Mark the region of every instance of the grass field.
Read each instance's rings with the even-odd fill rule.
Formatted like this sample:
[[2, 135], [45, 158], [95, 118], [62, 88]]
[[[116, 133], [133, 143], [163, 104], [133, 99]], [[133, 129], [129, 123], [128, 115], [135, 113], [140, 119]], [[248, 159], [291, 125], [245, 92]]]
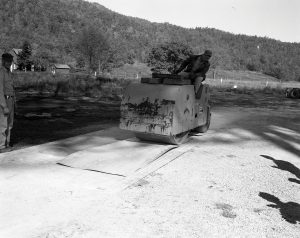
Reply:
[[[118, 97], [122, 94], [122, 89], [128, 84], [134, 82], [140, 82], [140, 77], [148, 76], [135, 73], [132, 68], [129, 74], [128, 70], [122, 77], [121, 73], [117, 74], [103, 75], [97, 77], [80, 73], [64, 75], [53, 75], [47, 72], [15, 72], [15, 86], [17, 91], [31, 93], [48, 94], [68, 96], [109, 97], [115, 98]], [[282, 94], [287, 87], [300, 87], [300, 82], [281, 82], [269, 76], [264, 75], [260, 73], [250, 72], [241, 72], [235, 71], [231, 72], [223, 71], [217, 72], [213, 80], [210, 73], [205, 82], [211, 86], [211, 88], [216, 88], [219, 90], [234, 90], [237, 92], [245, 93], [249, 90], [255, 90], [268, 92], [275, 91]]]
[[53, 76], [51, 73], [29, 72], [18, 72], [14, 74], [14, 84], [17, 92], [28, 93], [47, 94], [51, 94], [55, 96], [77, 96], [100, 97], [116, 97], [121, 94], [122, 89], [129, 83], [129, 79], [124, 79], [108, 78], [91, 76], [86, 74], [80, 74], [80, 73], [64, 75], [57, 75]]

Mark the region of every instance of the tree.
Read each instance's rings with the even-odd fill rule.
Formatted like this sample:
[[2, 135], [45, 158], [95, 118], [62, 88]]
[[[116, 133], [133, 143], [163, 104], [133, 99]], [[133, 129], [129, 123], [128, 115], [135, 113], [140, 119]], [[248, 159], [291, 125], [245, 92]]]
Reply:
[[76, 66], [77, 68], [81, 68], [81, 69], [85, 67], [85, 61], [83, 57], [82, 56], [78, 56], [80, 57], [76, 58]]
[[31, 58], [32, 54], [32, 48], [29, 42], [28, 41], [24, 41], [22, 48], [22, 50], [19, 54], [17, 58], [17, 60], [18, 68], [22, 70], [31, 70], [32, 60]]
[[85, 57], [85, 58], [88, 63], [90, 70], [91, 70], [95, 71], [99, 66], [99, 62], [101, 54], [103, 54], [109, 49], [109, 45], [106, 38], [100, 29], [93, 26], [89, 26], [85, 28], [84, 28], [78, 37], [77, 48], [81, 55]]
[[51, 52], [44, 49], [38, 48], [38, 50], [37, 48], [32, 56], [32, 62], [34, 65], [35, 72], [36, 71], [45, 71], [49, 65], [50, 63], [54, 63], [55, 61], [55, 56], [51, 56]]
[[264, 72], [265, 74], [269, 75], [278, 79], [284, 79], [284, 78], [286, 74], [284, 71], [284, 69], [279, 66], [271, 66], [268, 70]]
[[162, 73], [167, 71], [171, 73], [177, 68], [180, 63], [190, 55], [192, 54], [192, 51], [190, 47], [182, 43], [172, 42], [168, 43], [164, 43], [155, 47], [152, 48], [148, 56], [147, 60], [148, 66], [153, 67], [155, 71], [162, 72]]
[[111, 41], [109, 49], [102, 53], [99, 58], [99, 69], [102, 71], [110, 71], [114, 68], [116, 68], [120, 67], [125, 63], [132, 63], [130, 56], [127, 52], [126, 47], [126, 45], [123, 45], [122, 42], [119, 42]]

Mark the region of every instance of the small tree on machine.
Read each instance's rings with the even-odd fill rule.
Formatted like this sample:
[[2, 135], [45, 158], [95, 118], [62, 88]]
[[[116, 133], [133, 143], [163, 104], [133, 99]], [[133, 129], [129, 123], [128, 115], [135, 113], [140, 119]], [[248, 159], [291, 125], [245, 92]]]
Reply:
[[147, 62], [148, 66], [152, 67], [154, 71], [161, 73], [173, 73], [176, 68], [185, 59], [190, 55], [192, 54], [192, 51], [190, 47], [182, 43], [172, 42], [168, 42], [170, 43], [164, 43], [152, 48], [147, 58]]

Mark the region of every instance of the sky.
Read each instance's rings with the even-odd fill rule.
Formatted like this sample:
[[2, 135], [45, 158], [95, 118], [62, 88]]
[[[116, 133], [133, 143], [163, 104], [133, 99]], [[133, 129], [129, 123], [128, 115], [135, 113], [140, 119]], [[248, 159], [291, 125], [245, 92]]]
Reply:
[[286, 42], [296, 42], [300, 43], [300, 0], [87, 0], [90, 2], [96, 2], [114, 11], [127, 16], [136, 17], [159, 23], [167, 22], [171, 24], [188, 28], [203, 27], [213, 28], [236, 34], [244, 34], [252, 36], [257, 36], [266, 37]]

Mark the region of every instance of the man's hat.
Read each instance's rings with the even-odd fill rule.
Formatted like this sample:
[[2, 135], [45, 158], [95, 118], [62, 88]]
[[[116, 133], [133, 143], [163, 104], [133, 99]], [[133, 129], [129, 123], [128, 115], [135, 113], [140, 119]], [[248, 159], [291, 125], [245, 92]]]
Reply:
[[210, 56], [211, 58], [212, 54], [212, 51], [208, 50], [205, 50], [204, 55]]
[[12, 55], [9, 53], [6, 53], [2, 54], [2, 60], [7, 61], [13, 62], [11, 61], [13, 61], [13, 55]]

